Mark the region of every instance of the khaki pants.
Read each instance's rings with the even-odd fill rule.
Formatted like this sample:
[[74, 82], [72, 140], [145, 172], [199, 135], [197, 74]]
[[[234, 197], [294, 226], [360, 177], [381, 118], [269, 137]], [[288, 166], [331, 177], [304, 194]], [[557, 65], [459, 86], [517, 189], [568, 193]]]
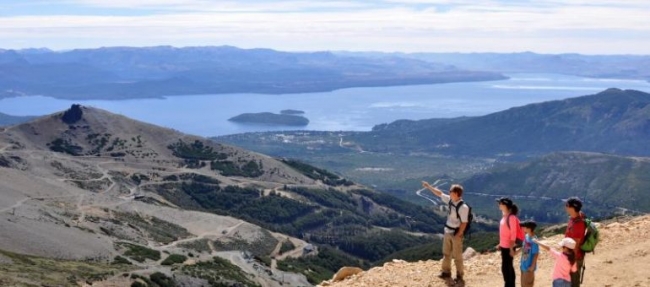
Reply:
[[451, 262], [452, 256], [455, 260], [456, 270], [456, 274], [463, 277], [464, 273], [463, 258], [462, 254], [463, 250], [463, 240], [457, 238], [451, 233], [445, 233], [443, 240], [443, 251], [442, 272], [451, 274]]
[[535, 274], [534, 271], [522, 271], [521, 274], [521, 286], [524, 287], [533, 287], [534, 285]]

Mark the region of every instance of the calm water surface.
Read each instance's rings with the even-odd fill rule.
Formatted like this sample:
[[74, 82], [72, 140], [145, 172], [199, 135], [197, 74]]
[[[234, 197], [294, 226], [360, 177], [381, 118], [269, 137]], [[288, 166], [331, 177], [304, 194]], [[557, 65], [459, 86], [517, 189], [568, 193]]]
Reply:
[[162, 99], [138, 99], [118, 101], [72, 101], [39, 96], [0, 99], [0, 112], [15, 115], [45, 115], [66, 109], [73, 103], [96, 107], [143, 121], [176, 129], [187, 133], [205, 136], [213, 136], [245, 132], [296, 129], [291, 127], [241, 125], [227, 121], [231, 117], [248, 112], [279, 112], [284, 109], [295, 109], [304, 111], [311, 124], [302, 129], [310, 130], [349, 131], [368, 131], [375, 125], [401, 119], [420, 119], [483, 115], [527, 104], [593, 94], [612, 87], [650, 92], [650, 83], [636, 80], [593, 79], [552, 74], [510, 74], [510, 80], [466, 83], [369, 88], [351, 88], [331, 92], [275, 95], [251, 94], [231, 94], [166, 97]]

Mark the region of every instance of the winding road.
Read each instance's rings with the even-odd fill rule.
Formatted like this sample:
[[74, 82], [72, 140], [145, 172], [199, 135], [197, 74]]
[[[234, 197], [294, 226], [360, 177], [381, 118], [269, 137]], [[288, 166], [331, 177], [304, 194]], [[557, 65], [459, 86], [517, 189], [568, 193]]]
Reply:
[[427, 196], [420, 194], [424, 191], [428, 189], [425, 188], [423, 188], [417, 191], [416, 192], [417, 195], [431, 202], [432, 204], [437, 205], [439, 204], [433, 199]]
[[226, 233], [220, 232], [207, 232], [195, 237], [178, 240], [162, 246], [156, 247], [155, 248], [160, 250], [164, 249], [168, 249], [168, 248], [177, 246], [179, 244], [203, 239], [206, 237], [210, 236], [214, 236], [218, 238], [231, 235], [234, 230], [239, 227], [243, 224], [247, 222], [244, 221], [240, 221], [240, 222], [226, 229], [227, 231]]
[[361, 146], [357, 145], [356, 144], [356, 148], [347, 147], [343, 145], [343, 137], [340, 137], [339, 146], [342, 148], [344, 148], [356, 151], [360, 153], [375, 153], [373, 152], [366, 151], [361, 148]]
[[[429, 201], [434, 205], [437, 206], [442, 204], [442, 202], [437, 198], [430, 197], [422, 194], [423, 191], [428, 190], [427, 188], [423, 188], [421, 189], [416, 191], [415, 193], [419, 196]], [[437, 188], [446, 183], [444, 180], [441, 184], [440, 182], [443, 180], [439, 179], [432, 184], [431, 185]]]

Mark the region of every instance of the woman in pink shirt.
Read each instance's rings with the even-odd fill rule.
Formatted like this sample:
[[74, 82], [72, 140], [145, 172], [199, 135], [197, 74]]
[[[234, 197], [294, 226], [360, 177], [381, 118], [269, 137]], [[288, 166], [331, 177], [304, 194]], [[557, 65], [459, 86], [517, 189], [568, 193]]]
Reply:
[[552, 276], [553, 280], [553, 287], [571, 287], [571, 278], [570, 273], [577, 271], [576, 260], [574, 250], [576, 246], [576, 241], [568, 237], [563, 239], [558, 245], [562, 248], [562, 252], [557, 251], [542, 243], [535, 239], [534, 242], [544, 249], [550, 252], [555, 259], [555, 263]]
[[515, 244], [517, 237], [517, 231], [520, 225], [520, 221], [517, 217], [518, 211], [518, 207], [508, 198], [505, 197], [497, 199], [498, 204], [503, 216], [500, 222], [499, 233], [500, 242], [498, 248], [501, 252], [502, 264], [501, 270], [503, 275], [504, 283], [505, 281], [504, 287], [515, 287], [516, 277], [513, 261], [515, 254]]

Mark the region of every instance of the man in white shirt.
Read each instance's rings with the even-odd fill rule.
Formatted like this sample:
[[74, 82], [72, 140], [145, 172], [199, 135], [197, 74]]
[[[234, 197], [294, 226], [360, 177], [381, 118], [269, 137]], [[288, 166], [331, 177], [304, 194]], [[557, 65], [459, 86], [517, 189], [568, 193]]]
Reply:
[[443, 245], [443, 253], [442, 272], [438, 277], [444, 279], [451, 278], [451, 258], [453, 257], [455, 262], [457, 275], [456, 282], [463, 282], [464, 269], [463, 260], [463, 240], [464, 232], [467, 226], [469, 215], [469, 206], [462, 201], [463, 187], [457, 184], [451, 185], [448, 195], [423, 180], [423, 187], [427, 188], [437, 196], [441, 198], [441, 201], [449, 206], [449, 210], [444, 230]]

